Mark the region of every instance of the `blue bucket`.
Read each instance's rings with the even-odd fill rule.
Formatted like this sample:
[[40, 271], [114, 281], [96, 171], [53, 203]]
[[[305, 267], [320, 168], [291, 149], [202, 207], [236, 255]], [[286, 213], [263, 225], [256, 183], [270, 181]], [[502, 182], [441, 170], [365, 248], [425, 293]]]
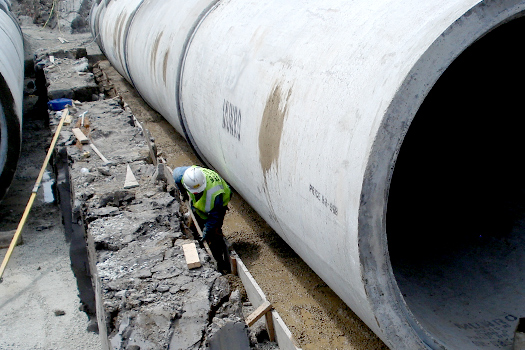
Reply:
[[47, 103], [48, 107], [48, 109], [55, 110], [53, 111], [63, 110], [67, 105], [71, 105], [72, 107], [72, 101], [71, 99], [63, 98], [58, 98], [60, 99], [55, 99], [50, 101]]

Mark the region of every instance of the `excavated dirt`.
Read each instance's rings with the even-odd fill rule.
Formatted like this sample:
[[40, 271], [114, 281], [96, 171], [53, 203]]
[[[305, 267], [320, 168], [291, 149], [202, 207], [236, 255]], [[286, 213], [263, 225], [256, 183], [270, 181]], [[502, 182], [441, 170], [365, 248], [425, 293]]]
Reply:
[[[224, 233], [289, 328], [301, 348], [307, 350], [360, 349], [365, 350], [388, 348], [305, 263], [237, 193], [233, 198], [224, 225]], [[186, 141], [177, 133], [173, 127], [147, 105], [130, 85], [104, 60], [99, 66], [106, 74], [117, 92], [124, 99], [136, 116], [152, 134], [161, 156], [167, 160], [167, 164], [173, 168], [179, 166], [200, 163]]]

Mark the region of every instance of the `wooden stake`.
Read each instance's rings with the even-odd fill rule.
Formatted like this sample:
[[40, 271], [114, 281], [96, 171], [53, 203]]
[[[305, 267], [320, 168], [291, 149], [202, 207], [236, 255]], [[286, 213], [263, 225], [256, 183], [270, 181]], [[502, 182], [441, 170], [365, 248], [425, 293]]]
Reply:
[[275, 341], [275, 332], [271, 310], [273, 308], [270, 302], [266, 300], [251, 314], [247, 317], [245, 321], [248, 327], [250, 327], [263, 316], [265, 316], [266, 324], [270, 342], [271, 341]]
[[275, 332], [272, 315], [272, 311], [270, 309], [265, 315], [266, 320], [267, 332], [269, 336], [269, 340], [272, 342], [276, 341], [275, 340]]
[[236, 276], [237, 276], [237, 259], [234, 255], [230, 256], [231, 268], [232, 274]]

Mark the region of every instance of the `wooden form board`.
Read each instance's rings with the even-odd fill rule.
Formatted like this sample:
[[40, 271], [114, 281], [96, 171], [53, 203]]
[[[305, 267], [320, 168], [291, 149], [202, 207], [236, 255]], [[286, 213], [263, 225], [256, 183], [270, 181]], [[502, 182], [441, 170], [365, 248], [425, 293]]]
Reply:
[[183, 250], [188, 268], [190, 269], [197, 268], [201, 266], [201, 264], [198, 253], [195, 243], [192, 243], [194, 242], [182, 245]]
[[[239, 258], [236, 258], [236, 260], [238, 274], [246, 290], [248, 298], [254, 307], [258, 307], [267, 301], [265, 295], [253, 277]], [[297, 345], [290, 331], [276, 310], [272, 310], [265, 315], [271, 315], [272, 318], [276, 341], [281, 350], [301, 350]]]
[[[72, 131], [77, 140], [81, 142], [81, 144], [88, 144], [89, 140], [81, 130], [80, 128], [73, 128]], [[98, 149], [92, 142], [90, 146], [97, 155], [101, 158], [105, 165], [110, 163]]]

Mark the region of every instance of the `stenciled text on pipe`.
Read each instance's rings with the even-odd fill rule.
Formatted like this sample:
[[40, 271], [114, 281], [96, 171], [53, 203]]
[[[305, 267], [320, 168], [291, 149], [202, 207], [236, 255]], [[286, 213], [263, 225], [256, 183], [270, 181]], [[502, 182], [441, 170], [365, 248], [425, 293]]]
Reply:
[[222, 127], [225, 129], [233, 136], [238, 140], [240, 140], [241, 116], [241, 110], [237, 107], [228, 101], [224, 99], [223, 108], [223, 112]]
[[310, 184], [309, 189], [310, 192], [326, 207], [335, 215], [337, 216], [338, 214], [338, 209], [334, 204], [329, 202], [326, 197], [322, 194]]

